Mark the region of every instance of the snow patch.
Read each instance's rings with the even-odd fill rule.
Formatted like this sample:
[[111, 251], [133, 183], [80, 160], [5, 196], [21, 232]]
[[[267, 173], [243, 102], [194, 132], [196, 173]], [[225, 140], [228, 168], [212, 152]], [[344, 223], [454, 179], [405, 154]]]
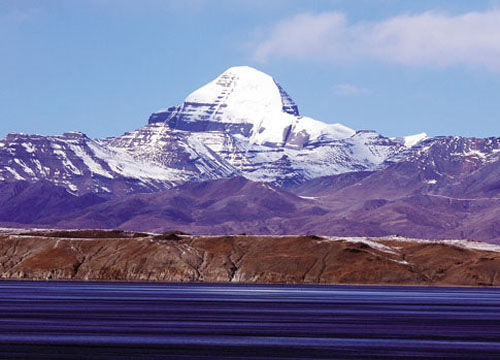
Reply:
[[35, 173], [33, 172], [31, 168], [30, 168], [21, 160], [16, 158], [15, 160], [14, 158], [14, 162], [20, 166], [21, 166], [24, 172], [32, 177], [35, 177]]
[[75, 185], [70, 183], [68, 184], [67, 185], [67, 186], [71, 191], [76, 192], [78, 189], [79, 188]]
[[25, 148], [26, 152], [30, 153], [34, 153], [36, 150], [36, 149], [32, 143], [21, 143], [21, 145]]
[[426, 133], [420, 133], [418, 134], [412, 135], [403, 137], [404, 141], [404, 145], [407, 147], [412, 147], [428, 137]]
[[386, 237], [380, 238], [380, 240], [387, 240], [403, 242], [410, 242], [428, 244], [441, 244], [460, 247], [468, 249], [477, 250], [491, 251], [496, 252], [500, 252], [500, 245], [491, 244], [479, 241], [458, 239], [442, 240], [433, 240], [421, 239], [407, 238], [399, 236], [390, 236]]
[[16, 180], [25, 180], [22, 176], [13, 169], [10, 167], [5, 167], [5, 169], [13, 175]]
[[362, 243], [374, 249], [384, 252], [396, 255], [399, 253], [392, 248], [377, 241], [370, 239], [366, 237], [337, 237], [327, 236], [326, 239], [330, 241], [344, 241], [352, 243]]
[[405, 147], [410, 148], [416, 145], [422, 141], [428, 138], [427, 134], [425, 133], [418, 133], [420, 134], [416, 134], [407, 136], [391, 138], [391, 139], [396, 141], [400, 141]]
[[104, 161], [110, 168], [114, 172], [126, 177], [147, 180], [162, 180], [173, 181], [178, 180], [183, 177], [183, 172], [179, 170], [170, 168], [162, 168], [149, 163], [144, 162], [142, 163], [137, 161], [124, 151], [119, 151], [118, 149], [110, 150], [103, 148], [92, 142], [93, 143], [88, 143], [89, 148], [91, 149], [96, 157]]
[[68, 146], [74, 152], [76, 156], [82, 159], [82, 160], [89, 170], [91, 172], [95, 174], [101, 175], [107, 178], [114, 179], [113, 175], [104, 169], [99, 163], [95, 161], [91, 154], [87, 153], [86, 149], [81, 145], [76, 145], [72, 144]]

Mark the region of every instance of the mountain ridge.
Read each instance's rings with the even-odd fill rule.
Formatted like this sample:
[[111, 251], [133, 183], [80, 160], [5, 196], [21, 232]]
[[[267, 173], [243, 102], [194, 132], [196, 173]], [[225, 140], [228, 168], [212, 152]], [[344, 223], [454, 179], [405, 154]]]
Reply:
[[[300, 115], [299, 108], [285, 90], [270, 76], [248, 67], [231, 68], [209, 83], [187, 96], [184, 103], [152, 114], [147, 125], [119, 136], [94, 140], [77, 131], [55, 136], [9, 134], [0, 141], [0, 221], [8, 226], [36, 224], [41, 226], [115, 228], [156, 232], [176, 227], [191, 233], [232, 234], [242, 232], [268, 234], [306, 233], [353, 236], [383, 236], [401, 233], [412, 237], [470, 239], [500, 242], [500, 168], [500, 138], [467, 138], [455, 136], [428, 137], [425, 133], [390, 138], [369, 130], [353, 130], [339, 124], [328, 124]], [[196, 192], [197, 187], [214, 190], [207, 194]], [[235, 186], [239, 189], [234, 195], [227, 192]], [[31, 203], [33, 208], [18, 217]]]

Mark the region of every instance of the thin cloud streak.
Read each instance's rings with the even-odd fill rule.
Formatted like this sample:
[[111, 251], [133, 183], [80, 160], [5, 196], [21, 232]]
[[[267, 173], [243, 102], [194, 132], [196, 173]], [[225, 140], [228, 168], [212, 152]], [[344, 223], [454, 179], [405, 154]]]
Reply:
[[0, 14], [0, 25], [17, 25], [33, 19], [40, 14], [39, 10], [32, 8], [27, 9], [23, 10], [16, 9], [8, 13]]
[[431, 11], [413, 15], [401, 15], [378, 22], [349, 23], [345, 14], [340, 12], [312, 13], [303, 13], [282, 21], [270, 29], [265, 37], [254, 48], [253, 56], [256, 61], [265, 62], [273, 58], [288, 58], [306, 61], [311, 60], [334, 62], [358, 61], [369, 59], [412, 66], [445, 67], [461, 65], [486, 68], [492, 71], [500, 71], [500, 10], [492, 10], [484, 12], [472, 12], [460, 15], [450, 15]]
[[183, 11], [201, 11], [207, 4], [207, 0], [184, 0], [180, 1], [174, 0], [144, 0], [140, 1], [130, 0], [89, 0], [89, 4], [90, 4], [99, 8], [124, 14], [135, 15], [146, 12], [158, 12]]
[[371, 93], [369, 89], [364, 88], [356, 86], [356, 85], [346, 83], [344, 84], [336, 84], [333, 89], [335, 91], [333, 91], [335, 95], [345, 96], [349, 96], [366, 95]]
[[177, 11], [197, 12], [207, 10], [214, 6], [215, 2], [218, 6], [222, 6], [230, 9], [240, 11], [267, 11], [270, 9], [274, 9], [289, 5], [291, 0], [253, 0], [251, 1], [245, 0], [158, 0], [88, 0], [91, 5], [121, 13], [134, 14], [138, 12]]

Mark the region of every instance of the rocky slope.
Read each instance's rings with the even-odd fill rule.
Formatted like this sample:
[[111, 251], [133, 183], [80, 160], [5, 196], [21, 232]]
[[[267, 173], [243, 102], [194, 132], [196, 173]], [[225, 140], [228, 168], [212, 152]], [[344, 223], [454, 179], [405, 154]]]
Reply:
[[440, 137], [423, 141], [412, 155], [379, 171], [354, 175], [340, 175], [336, 177], [317, 179], [293, 189], [294, 192], [315, 199], [318, 205], [329, 209], [331, 213], [336, 214], [333, 218], [319, 218], [309, 224], [304, 230], [311, 230], [318, 226], [327, 234], [344, 234], [353, 232], [357, 235], [365, 235], [378, 236], [390, 234], [401, 234], [412, 237], [473, 239], [500, 243], [500, 221], [498, 216], [500, 209], [500, 184], [498, 178], [500, 171], [500, 140], [496, 138], [484, 139], [469, 139], [457, 137]]
[[0, 277], [4, 279], [71, 280], [136, 280], [179, 282], [192, 281], [217, 282], [271, 283], [376, 284], [437, 285], [500, 286], [500, 247], [476, 242], [461, 241], [435, 242], [394, 237], [382, 238], [337, 238], [309, 236], [229, 236], [203, 237], [173, 234], [155, 235], [114, 231], [34, 231], [2, 230], [0, 237]]
[[[126, 230], [161, 232], [171, 229], [177, 229], [194, 234], [230, 235], [239, 233], [284, 235], [289, 234], [306, 234], [350, 236], [383, 236], [398, 234], [411, 237], [431, 239], [471, 239], [500, 244], [500, 201], [495, 197], [456, 197], [438, 183], [429, 184], [427, 179], [407, 165], [394, 164], [382, 172], [351, 173], [315, 179], [287, 190], [264, 183], [256, 183], [242, 177], [184, 184], [175, 188], [154, 193], [134, 194], [109, 199], [92, 194], [75, 196], [51, 184], [28, 183], [0, 184], [0, 225], [17, 227], [82, 228], [118, 228]], [[493, 190], [497, 181], [484, 179], [480, 193]], [[469, 176], [464, 176], [464, 181], [475, 175], [475, 170]], [[456, 182], [455, 187], [461, 186], [462, 182]]]

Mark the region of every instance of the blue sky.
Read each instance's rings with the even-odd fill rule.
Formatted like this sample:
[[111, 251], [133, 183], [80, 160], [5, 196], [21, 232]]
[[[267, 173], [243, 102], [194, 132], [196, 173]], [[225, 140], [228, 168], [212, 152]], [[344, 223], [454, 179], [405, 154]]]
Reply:
[[339, 122], [355, 129], [373, 129], [389, 137], [427, 131], [428, 135], [500, 136], [500, 1], [329, 0], [320, 1], [282, 0], [141, 0], [83, 0], [61, 1], [0, 0], [0, 137], [9, 132], [56, 134], [78, 129], [93, 137], [114, 136], [143, 126], [152, 111], [179, 103], [192, 91], [214, 78], [230, 66], [251, 65], [275, 77], [297, 103], [302, 114], [330, 123]]

